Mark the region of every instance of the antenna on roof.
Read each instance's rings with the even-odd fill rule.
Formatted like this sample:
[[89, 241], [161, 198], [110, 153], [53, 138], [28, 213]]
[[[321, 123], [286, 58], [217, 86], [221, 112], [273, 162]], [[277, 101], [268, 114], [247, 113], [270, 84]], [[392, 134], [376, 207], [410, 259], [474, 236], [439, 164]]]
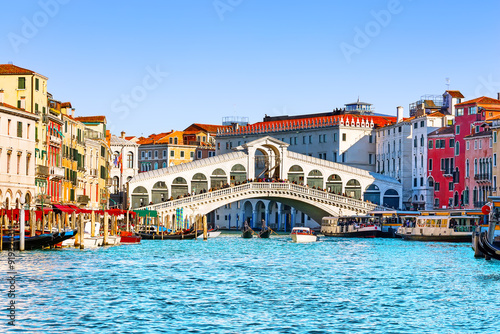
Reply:
[[447, 89], [448, 90], [449, 90], [450, 84], [450, 78], [447, 77], [445, 80], [446, 81]]

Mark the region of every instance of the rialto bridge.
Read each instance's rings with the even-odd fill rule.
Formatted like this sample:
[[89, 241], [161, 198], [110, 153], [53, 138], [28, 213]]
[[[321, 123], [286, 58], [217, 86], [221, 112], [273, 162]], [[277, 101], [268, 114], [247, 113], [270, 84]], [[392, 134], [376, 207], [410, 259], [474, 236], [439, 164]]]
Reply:
[[133, 209], [144, 208], [158, 211], [159, 215], [165, 217], [174, 216], [178, 208], [182, 208], [185, 216], [205, 215], [219, 208], [228, 206], [235, 202], [244, 203], [241, 207], [241, 215], [236, 216], [236, 225], [251, 217], [253, 222], [260, 220], [256, 215], [256, 208], [246, 208], [250, 200], [259, 200], [256, 205], [265, 205], [265, 220], [268, 221], [272, 205], [279, 208], [275, 218], [280, 225], [282, 206], [290, 207], [292, 214], [298, 210], [319, 223], [324, 216], [364, 213], [384, 207], [397, 208], [401, 207], [402, 186], [400, 182], [392, 178], [365, 170], [288, 151], [288, 144], [271, 137], [264, 137], [235, 148], [234, 152], [139, 174], [129, 181], [129, 200]]

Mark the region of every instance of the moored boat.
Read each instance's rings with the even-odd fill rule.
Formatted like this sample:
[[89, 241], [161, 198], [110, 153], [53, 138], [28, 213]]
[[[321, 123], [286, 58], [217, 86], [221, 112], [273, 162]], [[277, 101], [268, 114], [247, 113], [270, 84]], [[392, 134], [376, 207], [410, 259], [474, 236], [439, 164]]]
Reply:
[[302, 243], [315, 242], [319, 239], [318, 238], [310, 228], [306, 227], [294, 227], [291, 232], [291, 237], [293, 242]]
[[417, 216], [415, 222], [410, 222], [409, 226], [406, 224], [398, 228], [397, 235], [405, 240], [428, 241], [461, 242], [471, 242], [472, 238], [472, 234], [480, 219], [479, 216], [465, 215], [424, 215], [422, 216]]
[[[207, 238], [213, 238], [218, 237], [221, 233], [222, 232], [218, 230], [218, 228], [214, 229], [211, 229], [207, 231]], [[203, 231], [198, 231], [197, 239], [198, 238], [203, 238]]]
[[381, 236], [381, 228], [380, 224], [375, 222], [373, 217], [367, 216], [347, 216], [343, 217], [324, 217], [322, 220], [321, 231], [325, 236], [334, 237], [349, 237], [372, 238]]
[[122, 244], [133, 244], [140, 243], [142, 239], [142, 237], [131, 232], [121, 231], [120, 234], [121, 239], [120, 242]]
[[259, 238], [269, 238], [272, 231], [272, 229], [268, 227], [267, 228], [260, 231], [258, 235]]
[[254, 232], [249, 226], [247, 222], [245, 222], [242, 233], [241, 237], [244, 238], [252, 238], [254, 233]]

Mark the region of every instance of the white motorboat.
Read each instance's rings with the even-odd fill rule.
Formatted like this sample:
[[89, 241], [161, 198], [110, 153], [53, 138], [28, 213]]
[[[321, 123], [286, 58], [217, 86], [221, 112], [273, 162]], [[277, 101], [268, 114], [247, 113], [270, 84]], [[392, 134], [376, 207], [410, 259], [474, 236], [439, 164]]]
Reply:
[[291, 237], [293, 242], [302, 243], [315, 242], [319, 239], [318, 238], [310, 228], [306, 227], [294, 227], [291, 232]]
[[[207, 234], [208, 238], [213, 238], [218, 237], [221, 233], [221, 231], [215, 230], [211, 230], [213, 231], [208, 231]], [[196, 237], [198, 238], [203, 238], [203, 233], [201, 233], [201, 234]]]

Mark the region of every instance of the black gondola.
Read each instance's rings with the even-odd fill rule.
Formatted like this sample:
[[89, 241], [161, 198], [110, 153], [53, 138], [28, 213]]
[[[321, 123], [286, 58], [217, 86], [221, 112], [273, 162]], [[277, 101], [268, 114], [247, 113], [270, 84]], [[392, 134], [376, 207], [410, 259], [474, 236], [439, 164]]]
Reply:
[[163, 234], [144, 233], [140, 232], [136, 232], [135, 234], [141, 236], [143, 240], [180, 240], [195, 239], [197, 234], [194, 232], [185, 233]]
[[272, 229], [268, 227], [268, 228], [265, 229], [260, 231], [259, 234], [258, 233], [259, 238], [269, 238], [272, 231]]
[[495, 259], [500, 260], [500, 249], [498, 248], [494, 245], [489, 242], [486, 232], [482, 232], [479, 237], [478, 244], [479, 250], [484, 254], [490, 256], [490, 257]]
[[[66, 240], [74, 236], [77, 230], [72, 231], [67, 231], [59, 233], [58, 232], [52, 233], [48, 233], [37, 235], [32, 237], [28, 235], [25, 236], [25, 250], [32, 250], [45, 248], [53, 246]], [[9, 235], [3, 236], [3, 243], [2, 250], [10, 250], [13, 241], [13, 250], [19, 250], [20, 242], [20, 238], [19, 234], [15, 234], [13, 238]]]

